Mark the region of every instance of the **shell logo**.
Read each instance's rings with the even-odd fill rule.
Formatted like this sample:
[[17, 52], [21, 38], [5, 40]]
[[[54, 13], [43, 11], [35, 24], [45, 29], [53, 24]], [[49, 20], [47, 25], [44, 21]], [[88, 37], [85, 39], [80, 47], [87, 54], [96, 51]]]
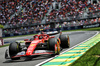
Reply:
[[34, 44], [29, 45], [32, 46], [34, 46]]

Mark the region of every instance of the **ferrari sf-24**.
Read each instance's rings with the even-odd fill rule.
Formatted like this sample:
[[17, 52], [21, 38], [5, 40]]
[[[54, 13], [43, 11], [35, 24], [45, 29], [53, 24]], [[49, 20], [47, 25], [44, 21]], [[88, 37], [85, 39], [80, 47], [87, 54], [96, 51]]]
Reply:
[[62, 49], [65, 48], [69, 48], [70, 47], [70, 43], [69, 36], [68, 35], [64, 35], [61, 33], [58, 37], [58, 38], [54, 36], [52, 36], [45, 34], [34, 35], [33, 38], [29, 39], [24, 39], [25, 43], [24, 45], [20, 45], [22, 44], [19, 42], [14, 42], [10, 44], [8, 49], [6, 50], [5, 55], [5, 59], [17, 60], [21, 58], [21, 57], [25, 57], [39, 55], [44, 55], [42, 54], [50, 55], [54, 55], [52, 56], [57, 55], [59, 55]]

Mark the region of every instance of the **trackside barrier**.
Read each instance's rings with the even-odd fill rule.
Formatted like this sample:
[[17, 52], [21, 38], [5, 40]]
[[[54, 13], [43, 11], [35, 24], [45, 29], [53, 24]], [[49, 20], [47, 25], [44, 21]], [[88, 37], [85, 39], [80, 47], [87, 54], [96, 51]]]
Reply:
[[[50, 29], [43, 30], [47, 32], [50, 31], [54, 31], [63, 30], [61, 31], [68, 30], [73, 30], [78, 29], [89, 28], [96, 27], [100, 27], [100, 23], [96, 23], [92, 24], [84, 25], [78, 26], [66, 27], [65, 27], [58, 28]], [[12, 33], [8, 34], [3, 34], [3, 37], [7, 37], [16, 36], [23, 35], [32, 34], [36, 34], [40, 32], [41, 31], [36, 31], [32, 30], [34, 31], [28, 32], [24, 33], [26, 32], [22, 33], [19, 33], [21, 34], [17, 33], [11, 34]]]
[[56, 57], [48, 62], [43, 64], [43, 65], [40, 66], [68, 66], [78, 59], [79, 58], [87, 51], [92, 47], [98, 43], [99, 41], [100, 43], [100, 34], [97, 35], [91, 39], [85, 42], [70, 50], [62, 54], [57, 57]]

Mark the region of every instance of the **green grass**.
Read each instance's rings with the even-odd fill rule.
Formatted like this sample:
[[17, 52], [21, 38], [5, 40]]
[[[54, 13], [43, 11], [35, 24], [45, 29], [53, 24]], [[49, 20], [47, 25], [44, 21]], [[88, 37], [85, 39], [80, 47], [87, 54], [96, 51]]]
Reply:
[[5, 44], [7, 45], [0, 46], [0, 48], [4, 47], [9, 46], [9, 44]]
[[[65, 32], [78, 31], [100, 31], [100, 27], [95, 27], [97, 28], [88, 28], [84, 29], [72, 30], [67, 30], [61, 32]], [[2, 39], [10, 38], [21, 37], [28, 36], [32, 36], [37, 34], [30, 34], [29, 35], [25, 35], [15, 36], [9, 37], [5, 37]]]
[[100, 42], [95, 45], [95, 46], [90, 49], [83, 55], [77, 60], [69, 66], [100, 66]]
[[100, 31], [100, 27], [97, 27], [93, 28], [87, 28], [83, 29], [71, 30], [61, 31], [64, 32], [68, 31], [66, 32], [71, 31]]

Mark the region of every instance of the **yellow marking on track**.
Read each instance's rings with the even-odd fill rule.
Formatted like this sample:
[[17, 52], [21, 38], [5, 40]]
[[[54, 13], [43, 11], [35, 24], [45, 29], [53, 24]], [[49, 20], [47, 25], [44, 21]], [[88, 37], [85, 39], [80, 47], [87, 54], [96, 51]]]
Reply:
[[80, 57], [74, 57], [76, 58], [72, 58], [62, 59], [54, 59], [49, 62], [65, 62], [78, 59]]
[[59, 56], [71, 56], [80, 55], [78, 54], [63, 54], [61, 55]]
[[96, 44], [95, 42], [94, 44]]
[[68, 59], [54, 59], [49, 62], [63, 62], [67, 60]]
[[85, 44], [81, 44], [83, 45], [78, 45], [81, 46], [88, 46]]
[[68, 63], [63, 66], [68, 66], [72, 63]]
[[79, 49], [90, 48], [88, 47], [77, 47], [75, 48], [73, 49]]
[[83, 52], [79, 54], [84, 54], [86, 52]]
[[81, 52], [85, 50], [70, 50], [72, 51], [67, 51], [70, 52]]

